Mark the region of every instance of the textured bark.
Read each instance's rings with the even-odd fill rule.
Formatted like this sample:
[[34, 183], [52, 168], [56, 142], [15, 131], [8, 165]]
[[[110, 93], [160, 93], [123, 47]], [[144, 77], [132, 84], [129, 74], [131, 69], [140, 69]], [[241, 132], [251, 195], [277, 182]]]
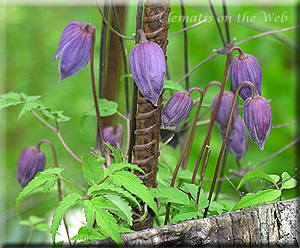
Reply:
[[[299, 205], [300, 201], [300, 197], [293, 199], [279, 202], [272, 204], [231, 212], [218, 216], [213, 216], [208, 218], [189, 221], [176, 224], [149, 229], [121, 236], [122, 242], [122, 247], [182, 247], [205, 246], [209, 247], [213, 246], [236, 247], [254, 246], [295, 247], [299, 247], [300, 237], [299, 218], [300, 212]], [[117, 247], [110, 238], [103, 240], [91, 243], [91, 245], [97, 245], [101, 247]]]
[[[134, 155], [133, 163], [139, 166], [145, 172], [145, 176], [139, 174], [139, 176], [147, 187], [156, 187], [156, 176], [158, 169], [157, 163], [159, 154], [158, 148], [159, 144], [160, 119], [160, 115], [162, 108], [162, 96], [160, 96], [157, 107], [156, 107], [146, 98], [141, 93], [137, 101], [138, 105], [138, 112], [136, 116], [135, 145], [133, 149]], [[166, 54], [166, 47], [168, 42], [167, 37], [167, 32], [169, 27], [168, 20], [168, 16], [170, 11], [169, 0], [160, 1], [154, 0], [146, 0], [144, 4], [144, 8], [143, 29], [149, 41], [156, 42]], [[136, 230], [149, 228], [153, 226], [153, 220], [154, 214], [150, 209], [149, 212], [148, 217], [140, 223], [136, 223], [133, 228]], [[139, 214], [143, 215], [143, 211]]]

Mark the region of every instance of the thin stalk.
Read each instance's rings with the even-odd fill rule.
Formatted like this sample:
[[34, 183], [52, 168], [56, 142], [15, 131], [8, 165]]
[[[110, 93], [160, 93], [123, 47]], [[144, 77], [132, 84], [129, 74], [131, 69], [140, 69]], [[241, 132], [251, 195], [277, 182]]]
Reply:
[[167, 37], [169, 37], [179, 34], [188, 30], [201, 24], [207, 21], [206, 20], [205, 18], [204, 20], [194, 24], [190, 26], [184, 28], [180, 30], [173, 33], [167, 35]]
[[[100, 150], [103, 155], [104, 149], [104, 140], [102, 123], [100, 113], [98, 102], [98, 100], [95, 83], [94, 70], [94, 44], [95, 30], [93, 30], [91, 37], [90, 57], [90, 64], [91, 80], [92, 86], [93, 96], [96, 112], [97, 119], [98, 129], [100, 136]], [[100, 96], [100, 91], [99, 94]]]
[[[221, 177], [225, 176], [224, 175], [225, 167], [228, 154], [227, 148], [225, 147], [224, 155], [222, 161], [220, 176]], [[222, 184], [222, 182], [221, 180], [218, 184], [215, 196], [214, 201], [217, 201], [218, 196], [220, 192]]]
[[78, 186], [76, 185], [72, 182], [62, 176], [59, 176], [60, 179], [70, 184], [77, 189], [82, 192], [85, 196], [86, 198], [88, 194], [86, 193], [88, 192], [86, 192]]
[[208, 198], [209, 203], [207, 207], [205, 209], [203, 218], [204, 218], [208, 215], [207, 214], [210, 204], [211, 200], [215, 185], [218, 174], [221, 161], [225, 147], [227, 139], [229, 134], [231, 122], [232, 122], [233, 114], [234, 110], [238, 95], [238, 93], [240, 89], [243, 85], [248, 84], [252, 89], [252, 96], [254, 96], [258, 95], [257, 91], [255, 87], [251, 82], [247, 81], [242, 81], [244, 82], [240, 83], [236, 90], [231, 108], [230, 114], [229, 118], [225, 135], [223, 141], [222, 146], [220, 150], [219, 154], [215, 171], [213, 179]]
[[[185, 74], [189, 73], [188, 72], [188, 45], [187, 34], [187, 30], [185, 30], [184, 33], [184, 66]], [[183, 27], [184, 29], [188, 26], [186, 24], [186, 20], [185, 15], [186, 17], [185, 11], [184, 0], [180, 0], [181, 12], [183, 19]], [[186, 90], [189, 89], [189, 77], [187, 77], [186, 80]]]
[[240, 54], [244, 54], [242, 50], [238, 47], [233, 47], [229, 52], [226, 60], [224, 74], [220, 91], [218, 99], [216, 105], [215, 109], [212, 115], [210, 124], [203, 144], [201, 150], [196, 164], [191, 182], [192, 183], [194, 183], [198, 168], [205, 148], [213, 126], [221, 100], [221, 98], [223, 94], [228, 73], [229, 63], [231, 55], [234, 50], [238, 50]]
[[[203, 99], [203, 93], [200, 89], [196, 88], [192, 88], [188, 90], [190, 91], [197, 90], [200, 94], [200, 100], [199, 100], [197, 109], [193, 119], [191, 127], [189, 131], [188, 136], [185, 143], [179, 159], [177, 163], [176, 167], [174, 171], [170, 187], [174, 187], [175, 182], [180, 166], [182, 162], [189, 143], [194, 135], [197, 121], [201, 106]], [[166, 225], [169, 219], [169, 215], [171, 203], [168, 203], [166, 211], [165, 223]]]
[[207, 145], [206, 147], [205, 156], [205, 160], [204, 160], [202, 173], [200, 175], [200, 179], [197, 192], [197, 197], [195, 205], [195, 210], [198, 211], [198, 207], [199, 201], [202, 185], [203, 180], [204, 176], [204, 173], [206, 169], [211, 150], [210, 146]]
[[60, 133], [58, 129], [57, 129], [52, 126], [38, 115], [34, 110], [31, 110], [32, 113], [42, 122], [49, 128], [56, 133], [61, 142], [65, 148], [73, 158], [77, 160], [78, 162], [82, 164], [82, 162], [70, 149], [65, 142]]
[[219, 24], [218, 19], [217, 21], [217, 16], [213, 6], [211, 0], [208, 0], [209, 2], [210, 7], [215, 20], [215, 22], [217, 26], [219, 33], [223, 43], [223, 47], [225, 48], [226, 47], [226, 43], [224, 38], [223, 33]]
[[223, 9], [223, 13], [225, 18], [225, 28], [226, 30], [227, 44], [231, 43], [230, 42], [230, 36], [229, 23], [227, 19], [228, 13], [227, 15], [227, 11], [226, 0], [222, 0]]

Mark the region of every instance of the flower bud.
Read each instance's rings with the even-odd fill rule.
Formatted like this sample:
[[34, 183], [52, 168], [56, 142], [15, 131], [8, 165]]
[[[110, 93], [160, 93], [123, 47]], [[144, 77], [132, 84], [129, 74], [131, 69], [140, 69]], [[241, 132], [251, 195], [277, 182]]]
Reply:
[[[233, 89], [236, 90], [239, 84], [244, 81], [249, 81], [254, 84], [256, 88], [259, 95], [261, 95], [262, 72], [258, 61], [254, 56], [249, 54], [244, 54], [246, 55], [240, 55], [235, 57], [231, 63], [229, 72], [232, 86]], [[243, 85], [240, 90], [239, 92], [239, 96], [244, 100], [252, 96], [252, 91], [250, 86], [248, 85]]]
[[268, 101], [264, 98], [260, 96], [255, 96], [257, 97], [252, 97], [245, 100], [243, 107], [244, 121], [251, 139], [256, 143], [257, 143], [261, 150], [263, 150], [265, 142], [269, 135], [272, 125], [272, 113], [271, 108]]
[[[215, 121], [220, 130], [220, 131], [225, 133], [227, 128], [228, 123], [231, 109], [233, 103], [234, 95], [232, 92], [228, 91], [224, 91], [222, 96], [221, 99], [218, 111], [216, 116]], [[237, 101], [235, 104], [231, 125], [230, 126], [229, 137], [231, 137], [232, 131], [235, 127], [236, 121], [239, 115]], [[220, 94], [217, 94], [213, 101], [212, 106], [212, 111], [214, 111], [216, 106], [219, 95]]]
[[154, 42], [148, 42], [142, 30], [139, 30], [141, 36], [141, 40], [139, 44], [135, 45], [132, 49], [129, 55], [129, 63], [132, 74], [133, 79], [143, 96], [147, 98], [151, 101], [153, 105], [157, 106], [157, 102], [160, 95], [163, 89], [164, 82], [164, 78], [166, 71], [165, 57], [164, 53], [159, 45]]
[[[248, 149], [248, 142], [247, 133], [242, 119], [239, 115], [236, 121], [236, 126], [232, 133], [232, 138], [227, 138], [226, 144], [228, 152], [236, 157], [236, 159], [240, 162], [242, 161]], [[224, 139], [225, 133], [221, 132], [222, 139]]]
[[95, 27], [88, 23], [84, 23], [79, 21], [75, 21], [68, 24], [65, 28], [62, 34], [60, 39], [58, 48], [52, 60], [60, 59], [59, 69], [61, 76], [59, 82], [60, 82], [67, 77], [72, 76], [82, 69], [86, 65], [90, 58], [91, 39], [94, 35], [94, 31]]
[[118, 124], [114, 126], [108, 126], [103, 129], [103, 132], [104, 140], [107, 144], [108, 143], [116, 148], [117, 146], [121, 146], [122, 142], [123, 128], [121, 124]]
[[42, 152], [38, 146], [29, 146], [23, 150], [20, 156], [18, 161], [17, 176], [18, 180], [22, 187], [23, 188], [33, 179], [38, 172], [43, 171], [43, 170], [45, 166], [45, 161], [46, 161], [44, 153]]
[[189, 113], [191, 110], [193, 106], [193, 100], [190, 96], [190, 95], [187, 91], [185, 92], [177, 91], [179, 92], [174, 93], [168, 101], [164, 107], [161, 113], [161, 122], [163, 127], [168, 127], [172, 125], [180, 123]]

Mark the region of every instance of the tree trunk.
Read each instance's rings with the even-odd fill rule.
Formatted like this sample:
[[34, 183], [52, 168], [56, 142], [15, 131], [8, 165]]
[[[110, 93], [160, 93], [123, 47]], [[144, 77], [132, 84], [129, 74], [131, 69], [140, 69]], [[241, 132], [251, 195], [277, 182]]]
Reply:
[[[122, 247], [175, 247], [212, 246], [238, 247], [251, 246], [272, 246], [279, 247], [283, 246], [298, 247], [300, 241], [299, 231], [300, 233], [299, 220], [300, 213], [299, 209], [300, 197], [276, 203], [227, 213], [219, 216], [213, 216], [208, 218], [189, 221], [171, 225], [162, 226], [133, 233], [122, 235]], [[106, 239], [90, 243], [102, 247], [118, 247], [111, 239]]]

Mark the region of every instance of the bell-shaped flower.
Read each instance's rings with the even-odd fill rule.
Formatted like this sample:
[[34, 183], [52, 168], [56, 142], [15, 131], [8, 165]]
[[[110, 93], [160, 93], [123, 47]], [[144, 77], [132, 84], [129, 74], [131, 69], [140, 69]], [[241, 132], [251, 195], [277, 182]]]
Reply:
[[117, 125], [113, 126], [108, 126], [103, 129], [104, 142], [108, 143], [116, 148], [117, 146], [121, 146], [122, 142], [123, 128], [121, 124], [119, 122]]
[[90, 58], [91, 40], [95, 33], [95, 27], [88, 23], [84, 23], [79, 21], [75, 21], [68, 24], [65, 28], [62, 34], [60, 39], [58, 48], [52, 60], [60, 59], [59, 66], [60, 76], [59, 83], [66, 77], [72, 76], [82, 69], [88, 62]]
[[[233, 89], [236, 90], [239, 84], [244, 81], [249, 81], [254, 84], [259, 95], [261, 95], [262, 74], [260, 65], [258, 61], [254, 56], [249, 54], [244, 54], [246, 55], [240, 55], [235, 57], [231, 63], [229, 72], [230, 74], [231, 84]], [[250, 86], [248, 85], [243, 85], [240, 90], [239, 92], [239, 96], [244, 100], [252, 96], [252, 91]]]
[[140, 43], [134, 46], [131, 51], [129, 55], [129, 63], [133, 79], [136, 84], [142, 95], [149, 99], [154, 106], [157, 106], [158, 99], [163, 89], [164, 82], [164, 78], [166, 73], [166, 65], [164, 52], [158, 44], [147, 40], [143, 31], [139, 30], [141, 38]]
[[18, 180], [22, 187], [23, 188], [33, 179], [38, 172], [43, 171], [45, 164], [46, 159], [44, 154], [42, 150], [40, 150], [39, 146], [29, 146], [23, 150], [20, 156], [18, 161], [17, 176]]
[[251, 97], [246, 99], [243, 105], [243, 109], [244, 121], [251, 139], [256, 143], [257, 143], [261, 150], [263, 150], [266, 140], [269, 136], [272, 125], [272, 113], [271, 108], [268, 101], [264, 98], [260, 96]]
[[175, 93], [174, 93], [168, 101], [164, 107], [161, 113], [161, 121], [162, 127], [168, 127], [172, 125], [180, 123], [189, 113], [191, 110], [193, 106], [193, 100], [190, 96], [190, 93], [187, 91], [183, 92], [179, 91]]

